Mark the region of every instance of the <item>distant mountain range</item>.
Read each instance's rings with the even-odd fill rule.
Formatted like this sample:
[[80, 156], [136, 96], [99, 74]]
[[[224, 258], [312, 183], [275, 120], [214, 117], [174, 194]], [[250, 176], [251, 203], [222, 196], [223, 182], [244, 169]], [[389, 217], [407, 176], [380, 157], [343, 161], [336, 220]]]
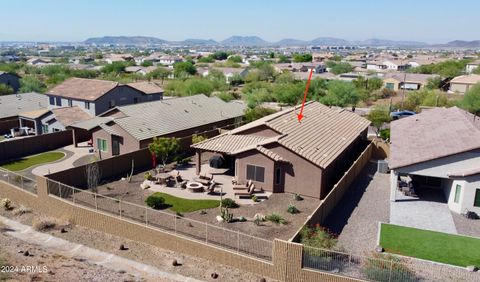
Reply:
[[103, 37], [89, 38], [83, 42], [87, 44], [106, 45], [172, 45], [195, 46], [239, 46], [252, 47], [256, 46], [260, 47], [267, 46], [368, 46], [377, 47], [381, 46], [396, 47], [425, 47], [429, 46], [467, 48], [475, 48], [480, 47], [480, 40], [470, 41], [464, 41], [458, 40], [449, 42], [445, 44], [440, 44], [430, 45], [424, 42], [410, 41], [404, 41], [377, 39], [369, 39], [361, 41], [349, 41], [344, 39], [328, 37], [321, 37], [308, 41], [289, 38], [274, 42], [269, 42], [257, 36], [232, 36], [222, 41], [218, 42], [212, 39], [188, 39], [181, 41], [170, 41], [154, 37], [140, 36], [105, 36]]

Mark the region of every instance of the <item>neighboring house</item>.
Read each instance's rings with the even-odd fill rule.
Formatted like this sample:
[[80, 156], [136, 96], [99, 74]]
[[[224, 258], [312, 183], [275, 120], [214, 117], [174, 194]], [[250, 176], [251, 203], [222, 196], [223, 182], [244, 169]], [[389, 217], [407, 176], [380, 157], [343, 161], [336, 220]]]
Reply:
[[25, 112], [19, 115], [20, 127], [27, 126], [33, 129], [33, 134], [38, 135], [66, 130], [68, 126], [74, 123], [91, 119], [93, 118], [78, 106], [71, 107], [67, 107], [50, 109], [45, 109], [27, 112]]
[[158, 62], [163, 65], [171, 66], [176, 63], [182, 61], [182, 58], [177, 56], [164, 55], [160, 57]]
[[193, 134], [201, 134], [210, 137], [217, 135], [220, 128], [232, 128], [241, 123], [245, 107], [243, 103], [236, 101], [227, 103], [216, 97], [208, 97], [201, 94], [193, 96], [176, 98], [134, 105], [116, 107], [100, 117], [95, 118], [98, 123], [94, 125], [91, 121], [77, 123], [70, 126], [75, 130], [90, 130], [96, 151], [102, 157], [108, 157], [123, 154], [145, 148], [152, 142], [153, 137], [174, 137], [179, 138], [183, 150], [189, 150]]
[[226, 160], [231, 160], [229, 165], [235, 172], [235, 177], [238, 182], [245, 183], [251, 179], [257, 188], [276, 193], [288, 192], [315, 198], [323, 199], [365, 147], [369, 121], [349, 111], [339, 108], [331, 108], [316, 102], [309, 102], [305, 104], [303, 122], [298, 122], [296, 113], [299, 109], [288, 109], [262, 118], [208, 140], [192, 145], [197, 151], [197, 173], [200, 173], [200, 167], [202, 152], [207, 151], [223, 154]]
[[154, 66], [145, 67], [139, 66], [130, 66], [125, 68], [125, 72], [130, 73], [134, 73], [142, 75], [145, 75], [151, 72], [156, 69], [158, 68]]
[[[243, 78], [249, 73], [249, 70], [248, 69], [240, 68], [214, 68], [212, 69], [217, 70], [223, 73], [226, 79], [226, 82], [229, 83], [234, 76], [237, 75], [238, 75]], [[200, 74], [205, 77], [209, 75], [210, 71], [210, 69], [202, 70]]]
[[153, 96], [158, 97], [160, 98], [156, 100], [160, 100], [163, 99], [164, 92], [163, 88], [158, 85], [157, 83], [149, 81], [138, 81], [140, 82], [135, 82], [127, 84], [127, 85], [144, 93], [150, 95], [155, 95]]
[[48, 109], [48, 98], [46, 95], [33, 92], [29, 93], [25, 93], [8, 95], [4, 95], [0, 96], [0, 134], [4, 134], [10, 132], [10, 129], [19, 126], [19, 116], [22, 112], [26, 112], [38, 110], [44, 110]]
[[477, 69], [480, 64], [480, 61], [474, 61], [476, 62], [468, 63], [466, 66], [466, 72], [467, 74], [471, 74], [475, 69]]
[[11, 87], [16, 93], [20, 87], [20, 78], [18, 75], [6, 72], [4, 72], [0, 71], [0, 84], [4, 84], [10, 87]]
[[51, 64], [51, 60], [43, 58], [32, 58], [26, 61], [28, 65], [38, 66], [42, 66], [46, 65]]
[[384, 60], [386, 61], [370, 61], [366, 63], [366, 70], [383, 71], [403, 71], [410, 67], [411, 66], [407, 63], [403, 63], [393, 62], [389, 60]]
[[134, 59], [134, 57], [130, 54], [109, 54], [105, 59], [105, 60], [108, 64], [112, 64], [114, 62], [119, 62], [130, 61]]
[[480, 82], [480, 75], [475, 74], [471, 74], [469, 75], [464, 75], [453, 78], [450, 82], [450, 87], [449, 92], [451, 93], [464, 94], [472, 87], [476, 84]]
[[429, 79], [432, 79], [438, 77], [438, 75], [425, 74], [407, 73], [386, 73], [383, 79], [384, 88], [395, 91], [398, 91], [403, 89], [408, 90], [419, 90], [427, 84]]
[[93, 116], [98, 115], [116, 106], [126, 105], [152, 101], [161, 99], [163, 94], [158, 93], [148, 94], [130, 86], [111, 81], [92, 79], [74, 78], [70, 78], [52, 89], [46, 93], [49, 99], [49, 104], [51, 108], [57, 107], [74, 106], [78, 106], [86, 111]]
[[467, 210], [475, 212], [480, 215], [480, 118], [456, 107], [450, 108], [436, 108], [423, 111], [419, 114], [392, 122], [391, 127], [391, 140], [389, 166], [391, 170], [391, 200], [396, 201], [401, 193], [397, 188], [399, 176], [410, 176], [413, 181], [413, 185], [416, 195], [432, 195], [436, 193], [445, 195], [445, 201], [448, 205], [449, 209], [457, 213], [463, 213]]

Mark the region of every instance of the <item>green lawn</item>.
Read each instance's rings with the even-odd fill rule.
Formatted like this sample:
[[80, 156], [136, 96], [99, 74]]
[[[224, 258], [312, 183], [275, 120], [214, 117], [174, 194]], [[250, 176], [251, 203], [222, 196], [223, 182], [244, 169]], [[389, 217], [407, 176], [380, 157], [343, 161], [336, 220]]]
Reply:
[[62, 152], [57, 152], [47, 152], [32, 156], [19, 159], [2, 164], [1, 167], [8, 170], [13, 171], [20, 171], [35, 165], [43, 164], [53, 162], [61, 159], [66, 155]]
[[173, 211], [182, 213], [186, 213], [204, 209], [208, 209], [212, 208], [219, 207], [221, 201], [215, 200], [194, 200], [181, 198], [177, 197], [164, 193], [156, 192], [149, 197], [160, 197], [164, 198], [165, 202], [165, 207]]
[[473, 265], [480, 266], [480, 239], [476, 239], [468, 237], [418, 229], [386, 224], [381, 224], [380, 245], [388, 252], [413, 257], [444, 263], [454, 265], [465, 267], [469, 265]]

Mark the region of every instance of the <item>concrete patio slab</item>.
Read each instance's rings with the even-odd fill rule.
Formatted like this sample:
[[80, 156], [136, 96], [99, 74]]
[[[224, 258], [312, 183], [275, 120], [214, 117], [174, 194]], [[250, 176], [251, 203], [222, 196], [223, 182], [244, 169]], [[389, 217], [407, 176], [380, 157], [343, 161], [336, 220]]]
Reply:
[[[151, 191], [167, 193], [173, 196], [189, 199], [205, 199], [220, 200], [220, 193], [223, 193], [223, 198], [228, 198], [235, 199], [236, 202], [241, 205], [250, 205], [254, 202], [248, 197], [239, 198], [235, 197], [233, 187], [231, 175], [221, 174], [221, 170], [211, 168], [208, 164], [203, 164], [201, 169], [202, 173], [213, 174], [213, 179], [217, 184], [215, 189], [215, 193], [209, 194], [205, 192], [199, 193], [195, 193], [191, 192], [186, 189], [183, 189], [164, 186], [166, 185], [155, 184], [151, 181], [149, 182]], [[195, 167], [193, 164], [189, 164], [178, 167], [177, 169], [180, 173], [183, 180], [192, 181], [197, 177]], [[264, 191], [257, 191], [253, 194], [262, 199], [268, 199], [272, 193]]]
[[390, 223], [393, 224], [416, 228], [429, 230], [448, 233], [457, 234], [457, 230], [451, 213], [446, 203], [442, 201], [433, 201], [429, 199], [415, 198], [401, 195], [397, 197], [398, 201], [390, 203]]

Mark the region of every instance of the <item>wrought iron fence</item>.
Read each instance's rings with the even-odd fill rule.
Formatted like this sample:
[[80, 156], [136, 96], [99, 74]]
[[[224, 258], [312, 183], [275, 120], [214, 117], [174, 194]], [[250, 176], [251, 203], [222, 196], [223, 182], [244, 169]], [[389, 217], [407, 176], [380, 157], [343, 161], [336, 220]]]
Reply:
[[428, 261], [388, 254], [368, 257], [359, 255], [304, 246], [303, 249], [303, 267], [324, 272], [335, 273], [339, 275], [370, 281], [393, 282], [402, 282], [425, 281], [431, 282], [468, 281], [480, 281], [480, 273], [470, 272], [464, 268], [436, 263]]
[[21, 174], [0, 168], [0, 180], [2, 180], [16, 187], [34, 194], [37, 194], [37, 185], [36, 180], [32, 179]]
[[85, 190], [79, 189], [47, 178], [48, 193], [76, 205], [87, 207], [99, 211], [104, 212], [122, 219], [132, 221], [175, 234], [185, 236], [189, 238], [232, 251], [265, 260], [271, 261], [272, 257], [273, 242], [265, 239], [252, 236], [236, 231], [180, 216], [179, 215], [124, 201], [123, 200], [102, 195]]

